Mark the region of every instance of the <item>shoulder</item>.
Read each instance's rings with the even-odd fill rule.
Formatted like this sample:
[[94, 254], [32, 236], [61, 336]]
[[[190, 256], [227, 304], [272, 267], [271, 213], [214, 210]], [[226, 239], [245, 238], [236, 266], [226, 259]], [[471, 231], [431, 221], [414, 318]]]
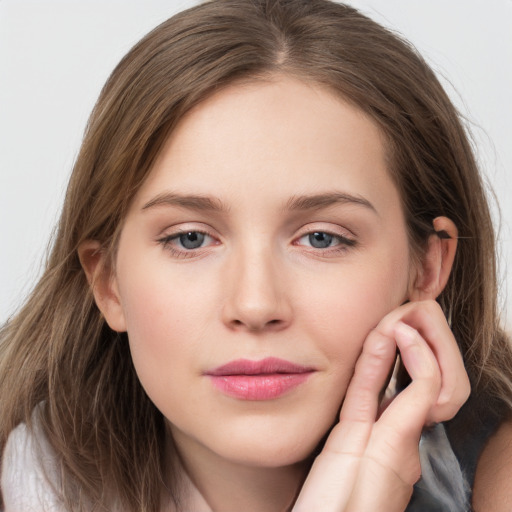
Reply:
[[512, 419], [507, 419], [489, 439], [484, 448], [478, 462], [475, 479], [473, 494], [473, 505], [475, 512], [483, 512], [491, 510], [495, 512], [509, 512], [512, 508]]
[[52, 474], [55, 462], [50, 449], [37, 425], [31, 430], [24, 424], [20, 424], [10, 434], [6, 444], [2, 458], [1, 486], [4, 503], [5, 512], [16, 511], [38, 511], [59, 512], [63, 510], [59, 504], [58, 500], [48, 479]]

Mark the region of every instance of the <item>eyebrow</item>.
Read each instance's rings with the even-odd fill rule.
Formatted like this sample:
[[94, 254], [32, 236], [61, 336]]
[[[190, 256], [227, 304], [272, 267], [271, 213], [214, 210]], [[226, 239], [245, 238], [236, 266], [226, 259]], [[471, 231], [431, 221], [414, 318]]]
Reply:
[[[353, 204], [362, 206], [376, 213], [378, 213], [375, 207], [366, 199], [360, 196], [339, 192], [332, 192], [319, 194], [294, 196], [289, 199], [285, 206], [285, 210], [293, 211], [312, 210], [326, 208], [333, 205], [340, 204]], [[158, 195], [143, 205], [142, 210], [146, 210], [157, 207], [168, 206], [175, 206], [202, 211], [225, 213], [230, 210], [220, 199], [201, 195], [186, 195], [168, 192]]]
[[158, 195], [146, 203], [142, 208], [142, 211], [156, 207], [167, 206], [176, 206], [191, 209], [214, 212], [227, 212], [228, 208], [219, 199], [200, 195], [185, 195], [173, 193], [163, 193]]
[[340, 204], [353, 204], [362, 206], [378, 214], [376, 209], [373, 204], [363, 197], [341, 192], [333, 192], [329, 193], [325, 193], [312, 195], [306, 195], [294, 196], [287, 201], [286, 209], [294, 211], [299, 210], [309, 210], [326, 208], [333, 205]]

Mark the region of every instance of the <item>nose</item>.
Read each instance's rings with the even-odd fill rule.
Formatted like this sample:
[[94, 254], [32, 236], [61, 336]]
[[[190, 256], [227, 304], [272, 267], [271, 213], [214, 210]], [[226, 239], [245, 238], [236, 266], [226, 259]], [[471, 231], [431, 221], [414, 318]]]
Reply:
[[289, 325], [292, 315], [290, 299], [284, 274], [279, 268], [278, 260], [272, 255], [270, 248], [260, 247], [251, 249], [247, 248], [232, 255], [232, 259], [228, 262], [227, 278], [224, 282], [225, 286], [225, 300], [222, 313], [224, 322], [230, 329], [254, 332], [267, 331], [280, 331]]

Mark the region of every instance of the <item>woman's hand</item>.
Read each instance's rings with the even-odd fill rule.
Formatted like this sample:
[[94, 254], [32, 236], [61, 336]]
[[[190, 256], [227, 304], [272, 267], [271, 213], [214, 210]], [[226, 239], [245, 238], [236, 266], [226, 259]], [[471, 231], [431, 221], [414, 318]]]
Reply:
[[[292, 512], [309, 512], [316, 509], [325, 512], [393, 512], [404, 511], [409, 501], [414, 483], [420, 478], [419, 441], [423, 426], [452, 418], [469, 396], [470, 386], [458, 346], [439, 306], [435, 301], [410, 302], [389, 313], [367, 337], [346, 394], [338, 424], [333, 428], [321, 453], [316, 459], [294, 507]], [[381, 391], [386, 385], [390, 370], [395, 361], [397, 346], [403, 363], [411, 378], [411, 383], [393, 399], [383, 412], [379, 410]]]

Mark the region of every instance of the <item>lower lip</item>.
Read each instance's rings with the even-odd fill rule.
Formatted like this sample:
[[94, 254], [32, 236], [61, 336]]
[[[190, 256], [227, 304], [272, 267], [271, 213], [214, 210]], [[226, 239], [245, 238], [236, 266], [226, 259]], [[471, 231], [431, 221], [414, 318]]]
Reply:
[[271, 400], [279, 397], [303, 383], [309, 378], [312, 372], [303, 372], [305, 373], [287, 374], [236, 375], [210, 376], [213, 385], [224, 394], [238, 399], [258, 401]]

